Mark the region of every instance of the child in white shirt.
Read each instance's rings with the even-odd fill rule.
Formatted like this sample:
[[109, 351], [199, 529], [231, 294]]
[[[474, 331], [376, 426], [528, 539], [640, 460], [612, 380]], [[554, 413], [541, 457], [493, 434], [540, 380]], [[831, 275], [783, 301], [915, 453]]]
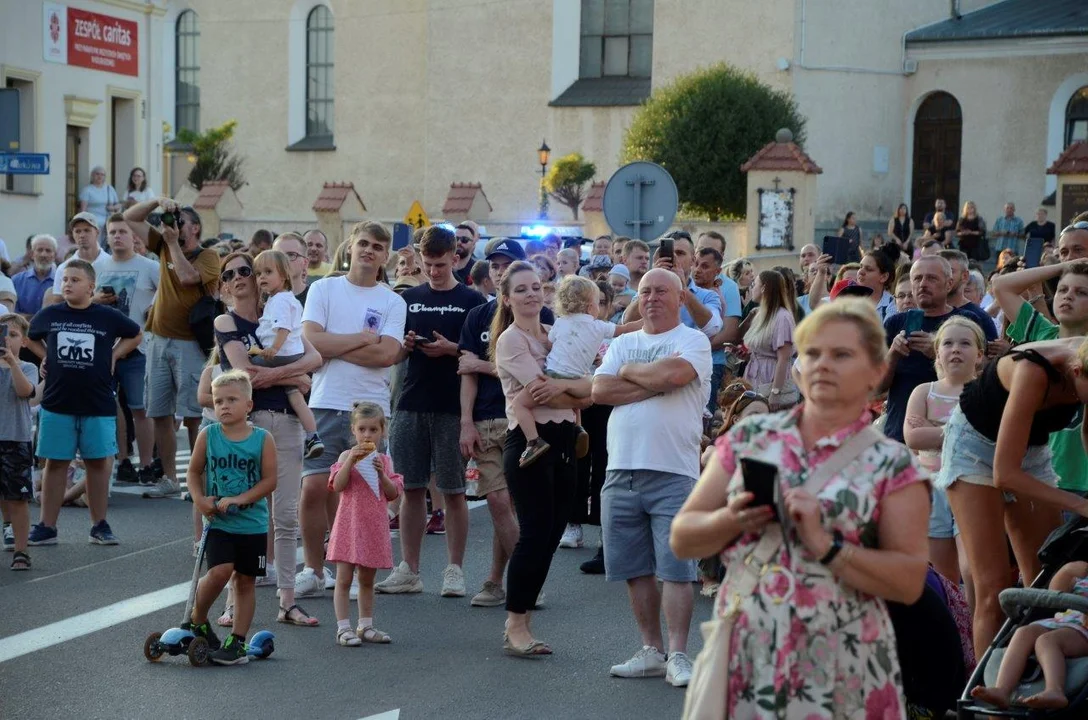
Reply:
[[[641, 329], [642, 321], [619, 325], [599, 319], [600, 292], [596, 284], [588, 278], [574, 275], [563, 278], [556, 292], [557, 319], [548, 334], [552, 345], [545, 362], [544, 373], [549, 377], [560, 379], [577, 379], [589, 375], [603, 342], [616, 336]], [[529, 465], [545, 453], [551, 446], [539, 437], [532, 411], [537, 405], [527, 387], [516, 397], [513, 410], [519, 427], [525, 435], [528, 445], [518, 460], [521, 467]], [[588, 436], [580, 426], [580, 416], [575, 453], [581, 458], [588, 450]]]

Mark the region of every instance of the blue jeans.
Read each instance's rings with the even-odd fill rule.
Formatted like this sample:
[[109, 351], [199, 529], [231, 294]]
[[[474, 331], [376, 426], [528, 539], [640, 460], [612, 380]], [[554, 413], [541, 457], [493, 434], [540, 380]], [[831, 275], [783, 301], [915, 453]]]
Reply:
[[725, 364], [714, 364], [712, 368], [712, 372], [710, 388], [710, 394], [707, 405], [707, 409], [712, 415], [718, 407], [718, 396], [723, 380], [726, 367]]

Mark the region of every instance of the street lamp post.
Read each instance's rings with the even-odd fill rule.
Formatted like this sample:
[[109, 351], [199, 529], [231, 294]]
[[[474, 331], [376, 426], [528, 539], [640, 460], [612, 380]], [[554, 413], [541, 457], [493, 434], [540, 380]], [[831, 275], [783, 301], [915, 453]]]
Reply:
[[545, 185], [547, 166], [551, 149], [547, 145], [545, 140], [542, 139], [542, 144], [538, 151], [539, 162], [541, 166], [540, 197], [540, 209], [539, 218], [543, 220], [547, 219], [548, 205], [548, 197]]

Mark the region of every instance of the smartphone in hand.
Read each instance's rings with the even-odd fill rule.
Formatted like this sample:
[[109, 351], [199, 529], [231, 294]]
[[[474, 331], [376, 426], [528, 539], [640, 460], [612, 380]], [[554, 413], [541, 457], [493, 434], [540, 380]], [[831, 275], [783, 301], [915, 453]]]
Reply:
[[908, 337], [913, 333], [922, 331], [922, 325], [924, 314], [921, 309], [912, 309], [907, 311], [904, 323], [903, 329]]
[[749, 507], [755, 507], [768, 506], [774, 509], [775, 520], [778, 520], [779, 513], [778, 504], [778, 496], [779, 472], [777, 466], [754, 458], [741, 458], [740, 462], [745, 491], [752, 493], [754, 497]]
[[674, 256], [674, 240], [671, 238], [665, 238], [660, 241], [659, 250], [659, 256], [666, 259], [673, 260]]

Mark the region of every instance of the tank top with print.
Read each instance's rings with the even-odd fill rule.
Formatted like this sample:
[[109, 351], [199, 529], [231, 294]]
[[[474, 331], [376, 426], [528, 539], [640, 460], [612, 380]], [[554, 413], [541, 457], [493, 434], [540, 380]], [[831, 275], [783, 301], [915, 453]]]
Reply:
[[[221, 498], [240, 495], [260, 482], [262, 474], [261, 460], [266, 430], [255, 426], [250, 426], [251, 433], [243, 440], [233, 441], [224, 434], [220, 423], [215, 423], [205, 428], [206, 449], [205, 492], [207, 496]], [[267, 532], [268, 520], [267, 500], [263, 498], [254, 503], [239, 506], [236, 513], [215, 515], [210, 523], [212, 528], [235, 534], [258, 534]]]
[[[937, 383], [930, 383], [926, 399], [926, 419], [935, 426], [944, 426], [959, 402], [959, 396], [944, 395], [936, 392]], [[918, 452], [919, 463], [926, 469], [932, 472], [939, 471], [941, 464], [941, 449], [923, 450]]]

